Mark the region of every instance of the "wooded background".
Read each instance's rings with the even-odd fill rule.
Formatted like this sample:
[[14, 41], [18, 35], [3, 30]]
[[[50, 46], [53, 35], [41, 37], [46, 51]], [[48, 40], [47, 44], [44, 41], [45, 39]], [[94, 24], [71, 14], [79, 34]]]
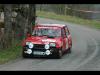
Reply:
[[32, 28], [35, 23], [35, 4], [0, 4], [0, 16], [1, 14], [0, 21], [0, 49], [3, 50], [3, 49], [11, 47], [15, 42], [16, 41], [21, 41], [25, 38], [27, 33], [30, 32], [28, 33], [32, 33]]
[[37, 4], [36, 7], [37, 10], [44, 11], [53, 12], [57, 14], [66, 15], [68, 15], [78, 17], [85, 19], [89, 19], [100, 20], [100, 4]]

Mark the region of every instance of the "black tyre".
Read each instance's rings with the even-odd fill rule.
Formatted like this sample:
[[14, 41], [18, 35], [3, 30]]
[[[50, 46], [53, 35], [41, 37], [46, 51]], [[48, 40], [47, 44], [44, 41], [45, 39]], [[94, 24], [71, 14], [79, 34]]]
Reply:
[[28, 57], [24, 52], [23, 50], [22, 55], [23, 58], [28, 58]]
[[62, 51], [63, 50], [58, 50], [57, 55], [56, 53], [56, 58], [59, 59], [61, 58], [63, 54]]
[[68, 50], [68, 53], [71, 53], [72, 51], [72, 43], [71, 46]]
[[68, 50], [68, 53], [71, 53], [72, 52], [70, 47]]

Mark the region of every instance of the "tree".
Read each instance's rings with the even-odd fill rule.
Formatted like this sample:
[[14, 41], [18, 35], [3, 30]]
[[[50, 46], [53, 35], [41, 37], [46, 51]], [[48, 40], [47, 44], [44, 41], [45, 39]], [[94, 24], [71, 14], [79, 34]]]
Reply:
[[32, 20], [35, 24], [35, 5], [33, 4], [22, 4], [24, 5], [19, 5], [19, 11], [17, 12], [18, 14], [16, 18], [16, 27], [17, 29], [16, 30], [17, 34], [21, 34], [22, 35], [18, 37], [22, 37], [21, 40], [26, 37], [27, 32], [32, 33]]
[[28, 23], [28, 31], [31, 35], [33, 27], [35, 24], [35, 17], [36, 19], [35, 12], [35, 5], [34, 4], [30, 4], [29, 6], [29, 10]]
[[[32, 28], [34, 24], [35, 26], [35, 4], [16, 4], [15, 6], [12, 4], [5, 4], [4, 6], [3, 4], [4, 10], [4, 34], [3, 38], [4, 42], [4, 48], [8, 48], [8, 47], [12, 46], [12, 42], [16, 41], [15, 40], [19, 41], [25, 38], [27, 33], [27, 32], [32, 33]], [[14, 10], [17, 14], [16, 18], [14, 18], [14, 22], [12, 22], [12, 17], [13, 17], [12, 13]], [[0, 47], [1, 45], [2, 43], [3, 45], [3, 41], [0, 41]]]
[[4, 26], [5, 24], [4, 29], [5, 27], [4, 31], [4, 35], [5, 33], [4, 38], [4, 45], [5, 47], [3, 48], [7, 48], [12, 45], [12, 24], [11, 20], [12, 16], [12, 5], [10, 4], [5, 4], [4, 7]]

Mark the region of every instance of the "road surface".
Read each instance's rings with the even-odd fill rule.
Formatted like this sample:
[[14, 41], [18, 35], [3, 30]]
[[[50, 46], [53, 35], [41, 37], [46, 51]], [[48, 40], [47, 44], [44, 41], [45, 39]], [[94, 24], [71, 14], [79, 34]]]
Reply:
[[38, 58], [28, 59], [20, 58], [12, 62], [7, 63], [2, 65], [0, 65], [0, 71], [26, 71], [24, 70], [31, 71], [96, 71], [100, 70], [100, 31], [95, 29], [90, 28], [75, 24], [61, 21], [54, 20], [42, 18], [38, 18], [38, 23], [56, 23], [69, 25], [68, 26], [72, 36], [73, 45], [72, 48], [72, 52], [71, 54], [67, 54], [62, 57], [62, 59], [50, 59]]

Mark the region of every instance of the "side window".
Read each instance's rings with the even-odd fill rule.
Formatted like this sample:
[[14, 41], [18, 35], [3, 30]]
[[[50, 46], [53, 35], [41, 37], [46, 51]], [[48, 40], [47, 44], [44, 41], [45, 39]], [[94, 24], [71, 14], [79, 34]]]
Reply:
[[67, 37], [69, 35], [69, 31], [67, 27], [65, 27], [66, 35]]
[[66, 35], [64, 27], [62, 30], [62, 36], [65, 37]]

